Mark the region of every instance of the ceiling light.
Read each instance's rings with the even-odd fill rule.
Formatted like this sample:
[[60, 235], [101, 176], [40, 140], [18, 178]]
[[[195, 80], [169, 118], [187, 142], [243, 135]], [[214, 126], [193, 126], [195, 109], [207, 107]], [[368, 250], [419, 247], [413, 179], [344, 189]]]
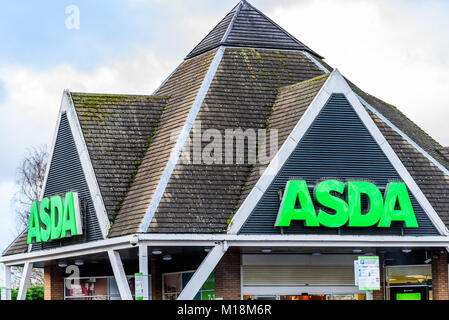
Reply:
[[404, 253], [411, 253], [412, 251], [412, 249], [408, 248], [403, 248], [402, 251]]
[[372, 252], [368, 252], [364, 255], [369, 256], [374, 256], [374, 253]]
[[317, 252], [315, 252], [311, 254], [313, 255], [311, 256], [321, 256], [321, 253]]
[[361, 249], [353, 249], [352, 252], [358, 254], [363, 252], [363, 250]]
[[152, 252], [153, 255], [161, 255], [162, 254], [162, 250], [160, 249], [153, 249]]
[[272, 253], [272, 249], [266, 248], [261, 250], [263, 254], [264, 253], [267, 254]]
[[67, 263], [65, 262], [62, 262], [58, 263], [58, 266], [62, 268], [63, 268], [67, 267]]
[[80, 266], [84, 265], [84, 261], [82, 260], [75, 260], [75, 265]]
[[171, 261], [172, 260], [172, 256], [170, 255], [164, 255], [163, 258], [164, 261]]

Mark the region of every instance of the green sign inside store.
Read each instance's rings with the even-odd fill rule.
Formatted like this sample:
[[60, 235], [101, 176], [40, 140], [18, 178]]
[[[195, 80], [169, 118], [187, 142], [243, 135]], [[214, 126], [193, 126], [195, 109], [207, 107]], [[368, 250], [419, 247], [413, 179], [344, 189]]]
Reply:
[[[419, 228], [405, 183], [393, 182], [388, 184], [384, 196], [377, 186], [370, 182], [352, 181], [346, 183], [335, 180], [327, 180], [320, 183], [315, 187], [314, 194], [317, 203], [326, 210], [316, 209], [306, 181], [290, 180], [287, 184], [275, 226], [280, 227], [290, 227], [292, 221], [304, 221], [306, 227], [318, 227], [339, 228], [347, 225], [351, 227], [370, 227], [389, 228], [394, 221], [403, 222], [406, 228]], [[368, 208], [362, 211], [362, 196], [368, 200]]]
[[44, 198], [40, 203], [36, 201], [32, 203], [31, 208], [29, 222], [27, 243], [30, 244], [34, 242], [39, 243], [59, 239], [71, 237], [78, 235], [82, 235], [83, 232], [82, 227], [78, 193], [74, 192], [70, 192], [65, 195], [64, 202], [61, 196], [56, 196], [49, 198]]

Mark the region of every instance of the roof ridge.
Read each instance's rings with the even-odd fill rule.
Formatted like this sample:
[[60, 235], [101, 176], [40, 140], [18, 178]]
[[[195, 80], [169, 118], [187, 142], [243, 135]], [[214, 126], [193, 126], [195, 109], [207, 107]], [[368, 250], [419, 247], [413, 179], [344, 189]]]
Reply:
[[126, 97], [149, 97], [159, 99], [167, 99], [170, 97], [168, 96], [151, 95], [139, 94], [125, 94], [105, 93], [99, 93], [79, 92], [74, 92], [70, 91], [69, 93], [72, 95], [88, 96], [113, 97], [121, 97], [119, 96]]
[[313, 54], [318, 57], [323, 58], [318, 54], [309, 48], [295, 37], [292, 35], [278, 24], [271, 19], [265, 14], [255, 7], [252, 4], [245, 0], [240, 1], [242, 4], [246, 4], [266, 19], [286, 35], [294, 41], [300, 46], [304, 46], [304, 50], [309, 52]]
[[231, 12], [235, 9], [235, 11], [230, 23], [229, 24], [225, 33], [220, 43], [222, 45], [224, 44], [231, 31], [237, 17], [240, 12], [240, 10], [242, 7], [242, 5], [247, 1], [243, 0], [237, 4], [237, 5]]
[[313, 83], [329, 77], [331, 75], [329, 74], [324, 74], [319, 76], [306, 80], [293, 84], [285, 86], [280, 88], [279, 91], [280, 92], [288, 90], [296, 89], [298, 87]]
[[296, 38], [258, 9], [246, 0], [241, 0], [195, 47], [184, 59], [189, 59], [203, 53], [211, 50], [220, 46], [276, 49], [279, 50], [288, 50], [305, 51], [317, 57], [322, 58], [322, 57]]

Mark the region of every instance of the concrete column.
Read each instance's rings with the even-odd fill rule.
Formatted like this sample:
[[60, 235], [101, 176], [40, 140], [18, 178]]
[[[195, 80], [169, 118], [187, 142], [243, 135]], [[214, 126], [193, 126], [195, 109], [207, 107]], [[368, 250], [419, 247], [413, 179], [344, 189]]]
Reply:
[[143, 300], [149, 300], [149, 288], [148, 277], [149, 273], [148, 268], [148, 246], [146, 245], [140, 245], [139, 248], [139, 271], [143, 276], [144, 281], [143, 286]]
[[9, 266], [4, 265], [3, 274], [4, 284], [3, 282], [2, 288], [3, 286], [2, 290], [5, 290], [5, 293], [2, 292], [2, 300], [3, 298], [6, 300], [11, 300], [11, 267]]
[[241, 257], [239, 251], [227, 252], [222, 258], [218, 264], [215, 269], [215, 298], [223, 298], [223, 300], [241, 300], [241, 285], [242, 281], [241, 276]]
[[449, 300], [448, 274], [448, 253], [446, 249], [441, 249], [441, 251], [438, 251], [432, 254], [434, 256], [438, 256], [438, 259], [433, 258], [432, 263], [432, 284], [433, 300]]

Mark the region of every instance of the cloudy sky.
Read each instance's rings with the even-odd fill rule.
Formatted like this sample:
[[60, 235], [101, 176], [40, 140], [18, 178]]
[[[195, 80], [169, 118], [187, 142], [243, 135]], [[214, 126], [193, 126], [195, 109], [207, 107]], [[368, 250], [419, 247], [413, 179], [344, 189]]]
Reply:
[[[128, 93], [151, 94], [185, 56], [226, 14], [238, 0], [58, 0], [22, 0], [18, 1], [2, 1], [0, 5], [0, 125], [0, 147], [2, 151], [0, 166], [0, 249], [5, 248], [15, 235], [14, 211], [10, 200], [16, 191], [15, 180], [16, 169], [27, 149], [35, 145], [50, 144], [55, 125], [63, 90], [109, 93]], [[326, 61], [367, 92], [399, 107], [404, 113], [445, 146], [449, 146], [449, 132], [446, 128], [449, 115], [449, 26], [449, 1], [443, 0], [251, 0], [253, 4], [312, 49], [326, 57]], [[69, 30], [71, 13], [65, 10], [72, 5], [79, 7], [80, 27]]]

